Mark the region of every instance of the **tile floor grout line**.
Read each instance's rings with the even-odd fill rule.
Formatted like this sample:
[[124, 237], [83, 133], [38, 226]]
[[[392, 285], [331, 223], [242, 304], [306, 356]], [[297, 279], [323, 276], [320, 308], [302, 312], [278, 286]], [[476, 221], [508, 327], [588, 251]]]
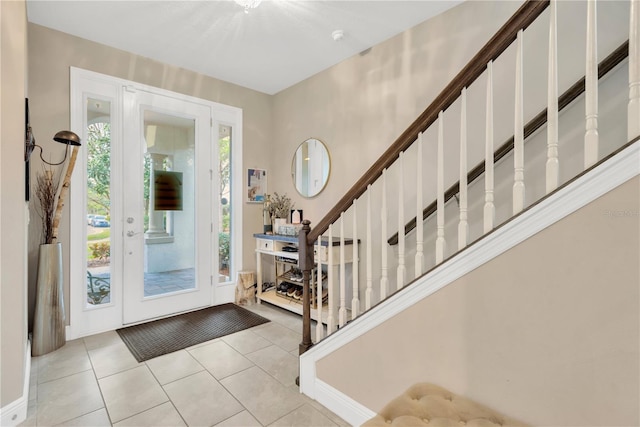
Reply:
[[[221, 380], [218, 380], [212, 373], [205, 369], [206, 372], [228, 393], [243, 409], [251, 414], [253, 418], [257, 420], [257, 419], [253, 414], [236, 396], [221, 383]], [[237, 415], [242, 412], [242, 410], [228, 418], [227, 419]], [[225, 420], [223, 420], [215, 424], [218, 424], [224, 421]], [[237, 372], [242, 372], [246, 370], [247, 369], [243, 370]]]
[[[96, 377], [98, 381], [108, 378], [113, 377], [111, 376], [117, 375], [124, 372], [130, 371], [139, 367], [143, 366], [144, 362], [139, 362], [135, 362], [139, 364], [138, 365], [127, 368], [124, 369], [117, 372], [114, 372], [108, 375], [98, 378], [96, 373]], [[95, 375], [95, 371], [94, 369], [94, 373]]]
[[[260, 421], [258, 420], [257, 416], [238, 399], [235, 394], [224, 385], [221, 381], [216, 379], [218, 382], [224, 389], [230, 395], [244, 408], [244, 410], [248, 412], [260, 425], [264, 427], [264, 424]], [[237, 373], [243, 372], [251, 368], [248, 368], [238, 372]], [[231, 376], [231, 375], [227, 377], [225, 378], [227, 378]], [[236, 413], [234, 416], [237, 415]]]
[[[170, 399], [168, 400], [160, 403], [154, 406], [148, 408], [144, 410], [140, 411], [120, 420], [115, 423], [111, 423], [112, 426], [116, 424], [129, 419], [136, 416], [156, 408], [167, 403], [171, 403], [174, 407], [175, 409], [175, 405], [173, 405], [173, 403]], [[188, 425], [179, 412], [176, 407], [176, 410], [187, 426], [189, 426]]]
[[[120, 422], [137, 415], [139, 415], [150, 410], [158, 407], [167, 403], [171, 403], [176, 412], [182, 420], [186, 426], [190, 426], [182, 414], [178, 409], [173, 401], [167, 392], [164, 387], [177, 381], [193, 376], [202, 372], [207, 371], [205, 367], [187, 351], [190, 357], [192, 357], [199, 366], [202, 367], [202, 370], [171, 381], [165, 384], [161, 384], [159, 380], [153, 371], [153, 370], [147, 363], [150, 359], [146, 361], [138, 363], [142, 363], [136, 367], [143, 365], [150, 371], [152, 376], [164, 393], [168, 400], [152, 407], [148, 408], [119, 421]], [[163, 355], [156, 357], [161, 357], [165, 355]], [[120, 371], [125, 373], [126, 371]]]
[[41, 383], [36, 384], [39, 385], [44, 385], [52, 382], [55, 381], [70, 377], [74, 375], [78, 374], [92, 370], [92, 368], [91, 368], [76, 372], [66, 375], [63, 376], [50, 379]]
[[[237, 372], [224, 378], [228, 378], [232, 376], [245, 371], [254, 367], [259, 369], [283, 387], [288, 387], [268, 372], [266, 372], [263, 368], [252, 361], [253, 360], [247, 359], [254, 365], [244, 369]], [[266, 426], [262, 422], [258, 420], [257, 415], [253, 413], [250, 409], [244, 406], [239, 400], [221, 381], [216, 379], [224, 389], [234, 397], [247, 412], [251, 414], [254, 419], [262, 426]], [[279, 348], [286, 352], [286, 350], [262, 336], [262, 338], [272, 343], [272, 346]], [[253, 328], [255, 328], [265, 325], [258, 325]], [[253, 329], [252, 327], [247, 330]], [[275, 423], [279, 418], [274, 421]], [[256, 335], [260, 336], [259, 334]]]
[[[119, 420], [115, 423], [113, 423], [110, 416], [109, 417], [112, 426], [116, 424], [134, 416], [139, 415], [163, 404], [171, 401], [170, 397], [167, 394], [160, 384], [158, 384], [164, 393], [167, 400], [158, 404], [154, 406], [143, 410], [125, 418]], [[139, 365], [134, 368], [128, 369], [112, 375], [114, 375], [125, 372], [127, 372], [133, 369], [144, 366], [150, 371], [153, 376], [152, 370], [145, 365]], [[108, 410], [106, 407], [106, 402], [103, 396], [103, 401], [105, 405], [105, 409], [106, 409], [108, 414]], [[102, 391], [101, 387], [100, 389], [101, 393]], [[139, 363], [144, 363], [143, 361]], [[155, 381], [155, 376], [154, 379]]]
[[94, 364], [92, 358], [90, 357], [84, 337], [82, 338], [83, 346], [85, 347], [85, 351], [93, 372], [94, 378], [100, 394], [105, 412], [109, 421], [110, 425], [113, 426], [113, 422], [105, 401], [104, 395], [100, 386], [99, 380], [96, 373]]

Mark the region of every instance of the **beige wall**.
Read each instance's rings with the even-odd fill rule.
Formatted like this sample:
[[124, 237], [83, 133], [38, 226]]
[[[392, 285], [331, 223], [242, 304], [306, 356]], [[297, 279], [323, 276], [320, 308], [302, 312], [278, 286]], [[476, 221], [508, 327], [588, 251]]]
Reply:
[[[243, 169], [258, 166], [269, 169], [268, 161], [272, 139], [271, 96], [162, 63], [33, 24], [29, 24], [29, 76], [31, 120], [38, 142], [44, 146], [46, 151], [52, 153], [60, 152], [60, 145], [51, 142], [52, 136], [59, 130], [68, 128], [70, 123], [69, 84], [69, 67], [73, 66], [237, 107], [243, 108]], [[244, 251], [242, 268], [256, 268], [252, 233], [262, 231], [262, 218], [261, 205], [243, 204]], [[64, 249], [64, 263], [69, 266], [69, 213], [67, 208], [63, 216], [60, 234]], [[29, 260], [31, 266], [37, 263], [38, 232], [37, 223], [30, 228]], [[65, 278], [66, 302], [68, 311], [68, 278]], [[35, 277], [30, 274], [30, 290], [34, 287]], [[38, 165], [34, 165], [33, 170], [37, 170]]]
[[640, 274], [638, 263], [640, 256], [640, 178], [636, 177], [576, 212], [446, 287], [320, 361], [316, 368], [320, 379], [373, 410], [378, 410], [410, 385], [422, 381], [432, 382], [479, 401], [499, 411], [534, 425], [575, 426], [639, 425], [640, 337]]
[[1, 93], [0, 121], [1, 125], [0, 160], [0, 341], [0, 408], [22, 397], [25, 370], [24, 364], [27, 339], [26, 304], [26, 204], [24, 200], [24, 108], [26, 69], [26, 47], [27, 37], [25, 1], [1, 1], [0, 6], [1, 24], [1, 69], [0, 73]]

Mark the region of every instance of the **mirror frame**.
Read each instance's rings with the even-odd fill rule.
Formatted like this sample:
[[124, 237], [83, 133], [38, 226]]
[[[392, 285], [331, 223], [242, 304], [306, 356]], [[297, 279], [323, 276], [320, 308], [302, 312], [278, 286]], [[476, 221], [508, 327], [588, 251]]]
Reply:
[[[320, 138], [310, 137], [305, 140], [299, 144], [295, 151], [292, 159], [291, 168], [291, 176], [293, 183], [293, 185], [299, 195], [305, 198], [313, 198], [319, 195], [326, 187], [330, 178], [331, 174], [331, 156], [328, 148], [326, 144]], [[299, 152], [303, 146], [303, 145], [311, 141], [315, 141], [319, 142], [326, 153], [328, 163], [327, 168], [328, 169], [326, 178], [322, 184], [321, 188], [317, 192], [313, 194], [306, 195], [302, 193], [301, 189], [296, 185], [296, 160]]]

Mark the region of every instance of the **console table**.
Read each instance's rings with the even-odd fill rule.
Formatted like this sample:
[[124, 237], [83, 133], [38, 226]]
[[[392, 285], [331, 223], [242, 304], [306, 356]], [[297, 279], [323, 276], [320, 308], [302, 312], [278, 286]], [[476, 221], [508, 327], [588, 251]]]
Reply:
[[[298, 238], [293, 236], [262, 234], [258, 233], [253, 235], [256, 240], [257, 292], [257, 303], [266, 302], [298, 314], [303, 315], [303, 308], [301, 295], [294, 292], [302, 288], [301, 278], [298, 272]], [[312, 274], [311, 287], [311, 319], [327, 324], [328, 314], [328, 298], [327, 277], [329, 269], [333, 269], [335, 292], [332, 293], [332, 302], [336, 317], [339, 309], [339, 279], [338, 268], [340, 264], [340, 238], [333, 238], [330, 243], [327, 237], [322, 237], [320, 250], [318, 254], [318, 245], [314, 243], [314, 267], [319, 266]], [[275, 269], [275, 275], [266, 281], [274, 283], [273, 287], [263, 291], [264, 275], [262, 266], [263, 256], [272, 257]], [[344, 264], [352, 264], [353, 258], [353, 239], [345, 238]], [[321, 278], [323, 285], [323, 306], [318, 307], [316, 293], [318, 289], [317, 282]], [[350, 306], [352, 295], [352, 286], [351, 282], [345, 284], [346, 298], [346, 304]], [[287, 286], [289, 293], [283, 291]]]

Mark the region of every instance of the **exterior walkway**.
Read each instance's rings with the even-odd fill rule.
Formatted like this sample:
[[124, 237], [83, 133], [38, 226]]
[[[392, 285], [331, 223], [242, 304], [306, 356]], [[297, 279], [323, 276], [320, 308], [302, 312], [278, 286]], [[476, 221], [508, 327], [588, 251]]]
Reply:
[[[195, 286], [195, 268], [158, 273], [144, 273], [144, 295], [145, 297], [174, 292], [187, 289], [193, 289]], [[87, 269], [95, 279], [102, 279], [101, 283], [110, 283], [110, 273], [109, 266], [94, 268]], [[106, 296], [101, 301], [102, 304], [110, 302], [110, 296]], [[86, 284], [89, 288], [89, 283]]]

